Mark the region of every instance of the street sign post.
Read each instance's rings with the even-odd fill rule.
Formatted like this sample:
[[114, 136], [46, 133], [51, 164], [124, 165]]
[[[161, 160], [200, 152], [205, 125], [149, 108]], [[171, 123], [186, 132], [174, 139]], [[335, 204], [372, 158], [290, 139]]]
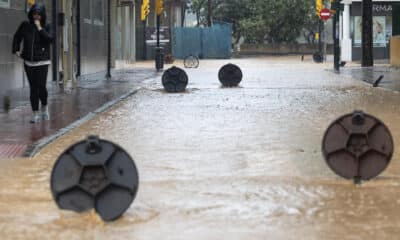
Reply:
[[323, 8], [324, 4], [323, 6], [323, 1], [321, 0], [316, 0], [316, 13], [319, 17], [320, 15], [320, 13]]
[[371, 0], [363, 0], [362, 3], [362, 66], [365, 67], [371, 67], [374, 65], [373, 52], [373, 25], [374, 27], [373, 18], [373, 1]]
[[146, 36], [146, 32], [147, 18], [150, 13], [150, 1], [148, 0], [144, 0], [142, 1], [141, 10], [141, 20], [143, 23], [143, 33], [144, 37], [143, 46], [143, 60], [146, 60], [147, 58], [147, 53]]
[[340, 32], [339, 28], [339, 24], [340, 18], [339, 20], [340, 12], [340, 0], [334, 0], [332, 3], [333, 23], [333, 28], [334, 48], [334, 68], [335, 72], [339, 72], [340, 70], [340, 45], [339, 32]]
[[157, 31], [157, 43], [156, 52], [155, 56], [156, 70], [162, 70], [164, 67], [164, 56], [163, 49], [164, 48], [160, 47], [160, 32], [161, 20], [161, 16], [163, 12], [164, 8], [164, 0], [156, 0], [155, 5], [155, 10], [157, 17], [156, 21]]
[[148, 0], [143, 0], [141, 8], [141, 21], [146, 21], [146, 19], [150, 13], [150, 1]]
[[323, 62], [324, 58], [323, 52], [322, 47], [323, 49], [322, 42], [322, 35], [326, 35], [324, 34], [322, 34], [323, 28], [323, 24], [324, 24], [321, 18], [321, 12], [324, 8], [323, 0], [316, 0], [316, 4], [315, 2], [316, 8], [316, 14], [319, 18], [320, 19], [318, 22], [318, 32], [315, 37], [318, 41], [318, 52], [314, 53], [313, 58], [315, 62], [319, 63]]

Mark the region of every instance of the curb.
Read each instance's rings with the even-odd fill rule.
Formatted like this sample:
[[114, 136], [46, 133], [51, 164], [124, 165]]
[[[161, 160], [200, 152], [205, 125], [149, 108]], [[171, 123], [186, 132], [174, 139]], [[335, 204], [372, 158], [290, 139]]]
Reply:
[[[393, 90], [393, 89], [381, 86], [375, 87], [372, 86], [372, 83], [362, 79], [357, 78], [353, 76], [346, 74], [339, 73], [340, 76], [344, 79], [346, 79], [357, 82], [366, 87], [373, 88], [379, 90], [386, 91], [384, 92], [389, 92], [397, 94], [400, 94], [400, 90]], [[338, 75], [338, 74], [334, 72], [334, 71], [330, 69], [326, 69], [326, 71], [330, 72], [332, 74]]]
[[110, 109], [117, 104], [125, 100], [140, 91], [143, 87], [139, 87], [130, 91], [115, 99], [104, 104], [100, 107], [92, 112], [90, 112], [84, 117], [79, 119], [65, 127], [59, 130], [54, 134], [44, 138], [33, 144], [27, 147], [22, 157], [27, 157], [32, 158], [41, 150], [46, 146], [52, 142], [63, 136], [78, 127], [89, 121], [99, 114], [104, 112]]

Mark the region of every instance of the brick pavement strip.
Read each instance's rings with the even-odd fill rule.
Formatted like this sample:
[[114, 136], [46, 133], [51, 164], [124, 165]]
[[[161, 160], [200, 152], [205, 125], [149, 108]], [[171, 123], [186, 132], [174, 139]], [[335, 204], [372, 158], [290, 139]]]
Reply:
[[3, 158], [11, 158], [17, 156], [21, 156], [25, 151], [27, 147], [27, 145], [21, 144], [0, 144], [0, 159]]

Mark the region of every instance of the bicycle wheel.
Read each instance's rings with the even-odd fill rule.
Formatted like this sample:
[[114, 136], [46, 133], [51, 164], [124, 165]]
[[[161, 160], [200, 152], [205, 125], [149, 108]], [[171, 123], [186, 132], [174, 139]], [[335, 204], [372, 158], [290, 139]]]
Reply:
[[199, 66], [199, 62], [198, 58], [192, 55], [187, 56], [184, 60], [184, 64], [185, 68], [197, 68]]

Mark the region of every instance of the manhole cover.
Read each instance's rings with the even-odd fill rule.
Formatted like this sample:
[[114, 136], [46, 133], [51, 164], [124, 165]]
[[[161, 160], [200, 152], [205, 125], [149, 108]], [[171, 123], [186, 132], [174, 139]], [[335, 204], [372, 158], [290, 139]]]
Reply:
[[170, 93], [174, 93], [183, 92], [185, 91], [188, 84], [188, 77], [185, 71], [177, 67], [173, 67], [165, 71], [162, 77], [162, 83], [164, 87], [165, 90]]
[[79, 212], [87, 211], [94, 208], [104, 221], [111, 221], [117, 219], [127, 210], [135, 199], [139, 183], [138, 172], [134, 162], [127, 152], [117, 145], [106, 140], [102, 140], [95, 136], [91, 136], [87, 140], [76, 143], [65, 151], [58, 159], [55, 164], [51, 177], [51, 190], [54, 198], [59, 208]]
[[231, 64], [226, 64], [228, 65], [224, 65], [220, 70], [218, 75], [219, 79], [223, 86], [228, 87], [235, 87], [239, 85], [242, 80], [243, 76], [243, 74], [241, 70], [237, 65]]
[[369, 180], [375, 178], [385, 170], [391, 161], [394, 149], [393, 139], [389, 130], [381, 121], [376, 118], [361, 111], [355, 111], [354, 113], [345, 115], [341, 117], [332, 123], [327, 130], [323, 139], [322, 147], [322, 151], [328, 165], [336, 174], [347, 179], [353, 179], [357, 182], [364, 180]]

